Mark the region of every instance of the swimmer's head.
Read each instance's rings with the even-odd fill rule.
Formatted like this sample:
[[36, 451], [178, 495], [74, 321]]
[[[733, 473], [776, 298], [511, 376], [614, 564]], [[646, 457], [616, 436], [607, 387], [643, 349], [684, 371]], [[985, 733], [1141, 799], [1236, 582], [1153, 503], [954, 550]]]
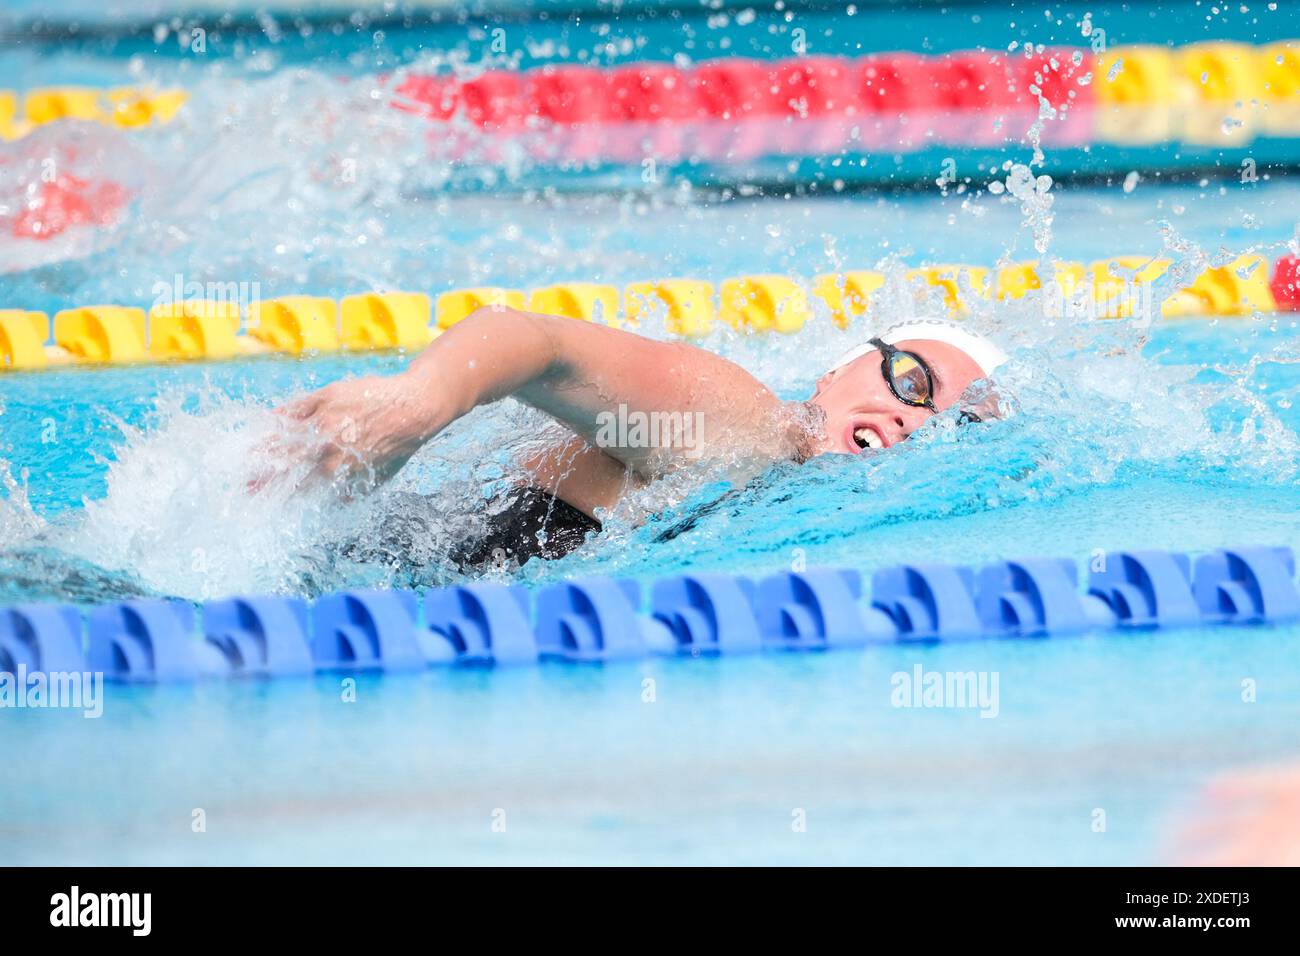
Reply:
[[857, 454], [865, 449], [889, 447], [903, 440], [934, 415], [961, 404], [964, 417], [982, 420], [995, 415], [995, 403], [989, 400], [968, 407], [966, 391], [973, 382], [990, 377], [994, 370], [1008, 358], [1005, 353], [989, 340], [951, 321], [923, 318], [895, 326], [877, 338], [843, 355], [819, 381], [811, 401], [825, 412], [826, 438], [821, 451]]

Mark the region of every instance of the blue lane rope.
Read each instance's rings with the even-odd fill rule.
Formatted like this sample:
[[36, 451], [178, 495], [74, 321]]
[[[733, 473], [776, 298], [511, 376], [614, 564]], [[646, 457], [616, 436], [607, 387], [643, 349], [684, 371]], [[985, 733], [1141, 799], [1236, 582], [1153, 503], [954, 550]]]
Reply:
[[325, 672], [410, 671], [438, 665], [519, 665], [550, 659], [574, 662], [606, 662], [658, 655], [742, 654], [764, 651], [818, 651], [885, 643], [1044, 637], [1107, 630], [1270, 624], [1300, 619], [1300, 599], [1294, 552], [1286, 546], [1220, 549], [1193, 560], [1185, 554], [1151, 550], [1114, 552], [1093, 563], [1086, 592], [1079, 588], [1077, 563], [1065, 557], [1000, 561], [980, 569], [944, 564], [913, 564], [877, 570], [867, 597], [862, 574], [849, 568], [780, 572], [759, 580], [725, 573], [686, 574], [659, 580], [647, 590], [635, 581], [584, 577], [530, 591], [514, 584], [474, 583], [426, 592], [347, 590], [309, 602], [293, 597], [231, 597], [196, 607], [181, 600], [130, 600], [83, 611], [70, 605], [29, 603], [0, 607], [0, 672], [50, 674], [92, 671], [118, 682], [191, 682], [205, 677], [284, 677]]

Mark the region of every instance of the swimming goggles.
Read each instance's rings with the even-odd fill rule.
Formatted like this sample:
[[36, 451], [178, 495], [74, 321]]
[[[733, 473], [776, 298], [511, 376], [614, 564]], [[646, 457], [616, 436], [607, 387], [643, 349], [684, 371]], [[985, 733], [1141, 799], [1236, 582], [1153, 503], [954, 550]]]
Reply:
[[[901, 402], [909, 406], [926, 408], [937, 415], [938, 410], [934, 402], [935, 387], [932, 373], [923, 359], [914, 353], [899, 349], [877, 337], [868, 342], [882, 353], [881, 372], [892, 394]], [[979, 416], [969, 411], [963, 411], [958, 419], [958, 425], [981, 421]]]

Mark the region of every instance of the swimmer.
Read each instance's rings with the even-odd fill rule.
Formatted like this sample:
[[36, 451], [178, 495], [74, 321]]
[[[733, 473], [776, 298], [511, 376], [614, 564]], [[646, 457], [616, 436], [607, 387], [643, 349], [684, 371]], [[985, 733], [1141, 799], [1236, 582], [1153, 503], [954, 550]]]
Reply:
[[[683, 343], [659, 341], [604, 325], [497, 306], [478, 310], [440, 335], [401, 374], [337, 381], [278, 410], [315, 437], [306, 453], [314, 473], [325, 477], [363, 474], [372, 485], [388, 480], [422, 446], [471, 409], [509, 397], [550, 415], [573, 435], [524, 464], [533, 479], [503, 513], [494, 516], [492, 531], [461, 563], [473, 565], [502, 554], [515, 561], [561, 556], [601, 528], [599, 515], [628, 492], [689, 463], [725, 461], [731, 480], [745, 480], [778, 460], [802, 461], [827, 453], [856, 455], [897, 445], [939, 413], [959, 403], [971, 383], [988, 377], [1006, 357], [991, 341], [944, 320], [918, 320], [895, 327], [841, 357], [819, 380], [806, 402], [784, 402], [742, 367], [709, 351]], [[610, 429], [615, 415], [625, 422], [668, 422], [666, 429]], [[987, 404], [962, 411], [961, 421], [979, 420], [991, 413]], [[753, 465], [745, 475], [736, 462]]]

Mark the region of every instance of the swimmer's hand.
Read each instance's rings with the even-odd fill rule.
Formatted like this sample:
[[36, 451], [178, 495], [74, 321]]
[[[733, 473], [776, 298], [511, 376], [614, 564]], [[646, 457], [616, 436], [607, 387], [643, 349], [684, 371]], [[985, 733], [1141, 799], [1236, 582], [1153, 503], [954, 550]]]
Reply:
[[257, 491], [276, 476], [295, 465], [307, 467], [300, 485], [322, 480], [343, 483], [349, 493], [367, 491], [387, 481], [430, 438], [436, 417], [431, 406], [431, 389], [415, 386], [407, 375], [389, 377], [372, 376], [336, 382], [275, 409], [284, 420], [284, 431], [262, 449], [267, 458], [276, 458], [268, 469], [249, 482], [249, 491]]

